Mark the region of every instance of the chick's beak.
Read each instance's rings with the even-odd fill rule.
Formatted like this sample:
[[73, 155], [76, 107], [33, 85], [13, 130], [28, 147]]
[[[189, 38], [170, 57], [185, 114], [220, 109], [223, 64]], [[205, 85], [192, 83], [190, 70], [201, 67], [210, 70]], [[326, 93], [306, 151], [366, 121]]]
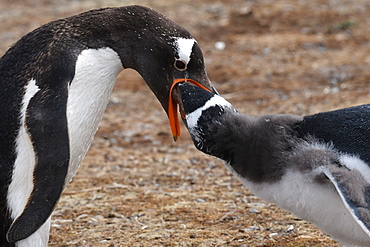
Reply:
[[177, 84], [182, 83], [190, 83], [194, 85], [202, 88], [208, 91], [212, 91], [195, 80], [183, 78], [178, 78], [180, 79], [174, 79], [170, 89], [169, 95], [168, 112], [168, 116], [172, 133], [175, 142], [176, 141], [177, 141], [180, 135], [180, 124], [177, 113], [179, 111], [182, 118], [185, 119], [185, 115], [183, 110], [181, 106], [180, 109], [178, 105], [182, 106], [181, 105], [181, 101], [178, 90], [175, 89]]

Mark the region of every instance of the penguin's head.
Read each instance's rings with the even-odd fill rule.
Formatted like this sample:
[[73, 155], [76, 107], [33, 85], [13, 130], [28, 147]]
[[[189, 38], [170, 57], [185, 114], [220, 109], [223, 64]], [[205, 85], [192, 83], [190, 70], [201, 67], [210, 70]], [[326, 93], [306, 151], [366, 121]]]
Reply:
[[[161, 14], [149, 8], [137, 5], [125, 7], [123, 10], [115, 9], [111, 11], [123, 11], [122, 16], [123, 23], [119, 24], [117, 19], [116, 29], [123, 27], [128, 28], [122, 32], [110, 32], [114, 34], [110, 41], [121, 58], [123, 67], [135, 69], [143, 78], [155, 95], [168, 115], [171, 115], [175, 109], [171, 108], [169, 103], [172, 99], [179, 104], [176, 89], [172, 95], [172, 85], [181, 79], [188, 80], [193, 80], [211, 91], [216, 92], [212, 86], [205, 69], [204, 61], [202, 52], [197, 42], [188, 31], [178, 24], [167, 18]], [[172, 128], [175, 141], [180, 131]], [[176, 125], [176, 123], [171, 123], [171, 125]]]
[[184, 123], [188, 129], [195, 146], [200, 150], [208, 154], [216, 156], [220, 158], [224, 158], [222, 153], [223, 151], [219, 146], [222, 142], [220, 138], [225, 132], [227, 136], [228, 129], [225, 125], [227, 119], [237, 117], [240, 115], [229, 102], [217, 94], [194, 85], [190, 83], [181, 83], [178, 85], [180, 97], [180, 108], [184, 115]]
[[[171, 40], [168, 41], [166, 47], [159, 50], [157, 50], [160, 54], [154, 55], [151, 63], [156, 63], [142, 66], [142, 68], [152, 66], [154, 67], [148, 70], [140, 69], [138, 71], [142, 71], [142, 76], [157, 98], [168, 115], [173, 136], [175, 141], [176, 141], [180, 134], [180, 129], [177, 114], [178, 104], [180, 103], [178, 90], [176, 84], [183, 81], [188, 81], [216, 93], [206, 73], [202, 52], [196, 40], [189, 36], [185, 36], [186, 33], [184, 29], [183, 36], [171, 37]], [[145, 63], [150, 62], [148, 59], [144, 59]]]

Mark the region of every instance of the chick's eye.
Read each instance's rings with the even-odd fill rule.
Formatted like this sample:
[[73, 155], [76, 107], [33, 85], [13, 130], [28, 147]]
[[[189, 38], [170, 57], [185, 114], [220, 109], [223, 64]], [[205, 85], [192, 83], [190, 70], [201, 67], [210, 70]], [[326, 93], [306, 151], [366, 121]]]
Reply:
[[175, 68], [181, 71], [186, 70], [187, 66], [187, 64], [182, 60], [176, 60], [174, 64]]

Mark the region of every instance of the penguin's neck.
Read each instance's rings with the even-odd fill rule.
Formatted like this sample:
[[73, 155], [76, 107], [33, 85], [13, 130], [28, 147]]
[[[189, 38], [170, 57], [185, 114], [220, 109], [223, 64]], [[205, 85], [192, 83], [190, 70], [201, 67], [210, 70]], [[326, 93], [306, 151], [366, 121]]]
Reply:
[[201, 135], [202, 142], [196, 144], [198, 148], [207, 153], [222, 159], [233, 169], [236, 174], [252, 182], [256, 182], [273, 181], [281, 178], [284, 172], [281, 168], [281, 161], [278, 157], [283, 152], [287, 150], [289, 145], [283, 137], [284, 128], [277, 128], [276, 123], [268, 116], [262, 116], [258, 118], [229, 111], [220, 116], [206, 121], [202, 120], [198, 121], [204, 124], [201, 128], [203, 131]]
[[[214, 108], [210, 108], [197, 119], [198, 124], [195, 129], [190, 129], [194, 143], [198, 149], [206, 153], [217, 157], [230, 164], [231, 168], [237, 166], [238, 160], [238, 154], [242, 152], [243, 149], [249, 152], [253, 151], [253, 139], [252, 135], [255, 118], [238, 114], [233, 112], [233, 113], [227, 111], [218, 116], [212, 112], [217, 112], [220, 110], [216, 107]], [[254, 157], [256, 155], [250, 154]]]
[[68, 92], [67, 111], [67, 116], [70, 144], [70, 164], [66, 181], [66, 185], [71, 180], [88, 149], [98, 128], [99, 122], [102, 117], [107, 105], [116, 80], [117, 76], [123, 69], [121, 61], [117, 53], [109, 48], [101, 48], [99, 49], [86, 49], [81, 52], [77, 59], [74, 78], [70, 84]]

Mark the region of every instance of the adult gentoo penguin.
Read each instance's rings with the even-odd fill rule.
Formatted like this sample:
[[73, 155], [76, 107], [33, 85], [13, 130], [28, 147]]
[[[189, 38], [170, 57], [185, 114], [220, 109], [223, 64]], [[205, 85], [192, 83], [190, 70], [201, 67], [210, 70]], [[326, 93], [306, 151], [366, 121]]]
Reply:
[[[180, 26], [162, 15], [148, 8], [140, 6], [128, 6], [119, 8], [109, 8], [94, 10], [46, 24], [29, 33], [12, 46], [0, 60], [0, 169], [0, 246], [47, 246], [50, 224], [50, 216], [63, 190], [75, 173], [92, 140], [106, 106], [118, 73], [125, 68], [132, 68], [139, 72], [168, 114], [169, 92], [174, 79], [183, 78], [194, 79], [207, 88], [212, 88], [204, 67], [203, 57], [199, 46], [190, 33]], [[174, 138], [179, 134], [175, 128]]]
[[185, 117], [185, 122], [196, 147], [205, 153], [215, 156], [224, 160], [226, 165], [241, 181], [247, 187], [256, 195], [267, 201], [272, 202], [279, 206], [316, 225], [341, 244], [351, 246], [370, 246], [370, 158], [368, 150], [370, 141], [370, 105], [364, 105], [303, 117], [291, 115], [277, 114], [264, 115], [257, 117], [241, 114], [234, 109], [232, 105], [220, 96], [185, 82], [178, 85], [179, 102]]

